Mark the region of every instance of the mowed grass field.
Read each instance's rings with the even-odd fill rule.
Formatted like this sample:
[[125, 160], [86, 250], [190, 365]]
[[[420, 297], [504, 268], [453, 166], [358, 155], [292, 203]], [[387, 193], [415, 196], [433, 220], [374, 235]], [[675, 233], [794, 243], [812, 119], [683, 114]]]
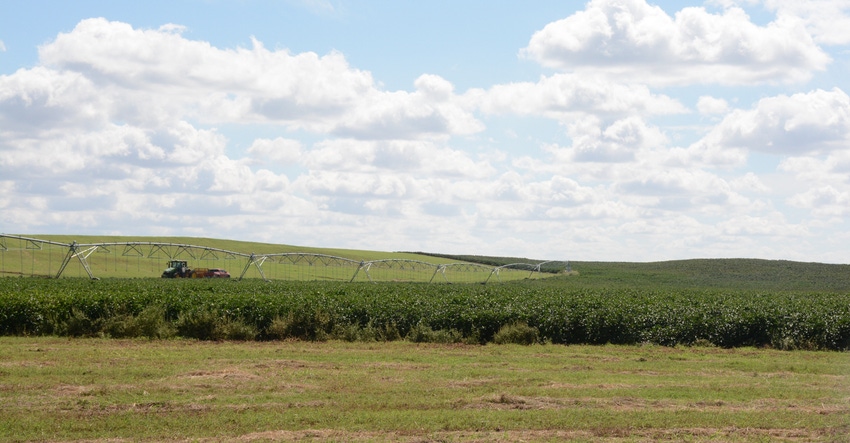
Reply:
[[201, 342], [189, 340], [138, 340], [1, 337], [0, 346], [0, 437], [1, 441], [102, 442], [131, 441], [466, 441], [710, 441], [773, 442], [847, 441], [850, 428], [850, 359], [846, 353], [710, 347], [506, 345], [417, 344], [403, 341], [374, 343], [280, 341], [274, 342]]

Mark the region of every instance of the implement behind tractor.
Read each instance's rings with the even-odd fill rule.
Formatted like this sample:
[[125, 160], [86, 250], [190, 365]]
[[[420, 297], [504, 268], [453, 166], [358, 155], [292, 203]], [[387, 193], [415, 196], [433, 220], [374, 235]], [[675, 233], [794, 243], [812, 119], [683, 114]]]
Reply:
[[222, 269], [210, 268], [203, 268], [189, 269], [187, 261], [175, 260], [168, 261], [168, 267], [162, 274], [161, 278], [230, 278], [230, 274], [226, 271]]

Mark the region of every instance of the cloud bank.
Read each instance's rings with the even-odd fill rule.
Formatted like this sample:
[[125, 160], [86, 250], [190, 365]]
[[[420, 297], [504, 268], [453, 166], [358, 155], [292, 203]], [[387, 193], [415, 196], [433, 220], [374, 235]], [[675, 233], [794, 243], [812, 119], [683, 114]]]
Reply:
[[[849, 9], [841, 2], [823, 2], [837, 12], [832, 23], [819, 11], [790, 2], [765, 1], [775, 20], [756, 25], [742, 7], [731, 3], [714, 12], [701, 6], [669, 12], [640, 0], [593, 0], [583, 9], [533, 32], [519, 57], [539, 64], [540, 78], [457, 90], [449, 78], [426, 72], [411, 80], [409, 90], [386, 90], [365, 67], [353, 67], [340, 51], [322, 54], [268, 48], [254, 37], [249, 47], [222, 48], [188, 36], [179, 23], [148, 29], [102, 18], [86, 19], [38, 48], [39, 64], [0, 76], [0, 222], [5, 232], [202, 236], [246, 239], [315, 246], [509, 255], [578, 260], [647, 260], [728, 256], [847, 262], [850, 256], [840, 245], [850, 237], [850, 101], [845, 84], [824, 88], [807, 86], [813, 77], [832, 68], [836, 56], [822, 45], [847, 45], [850, 38], [827, 25], [845, 21]], [[736, 95], [741, 86], [785, 89], [750, 101]]]

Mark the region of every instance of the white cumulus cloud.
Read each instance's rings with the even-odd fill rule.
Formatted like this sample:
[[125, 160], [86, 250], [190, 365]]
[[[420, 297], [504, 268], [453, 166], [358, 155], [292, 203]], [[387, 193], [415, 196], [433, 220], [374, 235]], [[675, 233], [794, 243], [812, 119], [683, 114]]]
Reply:
[[697, 108], [700, 114], [707, 115], [725, 114], [729, 111], [730, 107], [728, 103], [725, 99], [708, 96], [700, 96], [697, 103]]
[[[779, 0], [717, 0], [721, 12], [711, 13], [701, 7], [662, 9], [642, 0], [595, 0], [569, 8], [577, 12], [528, 34], [523, 55], [537, 64], [515, 60], [516, 47], [498, 48], [510, 63], [429, 67], [436, 55], [460, 54], [424, 46], [405, 55], [371, 57], [367, 48], [311, 52], [311, 42], [249, 24], [237, 30], [247, 37], [261, 31], [267, 44], [254, 37], [245, 47], [222, 47], [205, 40], [203, 22], [147, 27], [90, 17], [38, 47], [38, 61], [0, 74], [0, 224], [19, 227], [21, 232], [79, 232], [79, 227], [135, 235], [199, 235], [320, 246], [617, 260], [651, 260], [713, 255], [845, 261], [848, 253], [831, 239], [846, 237], [850, 190], [850, 114], [841, 44], [846, 4], [819, 0], [833, 20], [805, 5]], [[393, 67], [424, 60], [408, 78], [379, 78]], [[338, 18], [339, 2], [313, 3]], [[501, 81], [482, 81], [474, 76], [498, 69]], [[383, 81], [408, 86], [387, 91]], [[300, 53], [285, 49], [286, 45], [309, 48]]]
[[850, 214], [850, 190], [840, 190], [830, 185], [823, 185], [825, 186], [810, 189], [804, 192], [796, 194], [789, 199], [789, 203], [795, 206], [811, 210], [815, 214], [825, 216], [844, 216]]
[[806, 93], [799, 93], [788, 96], [783, 95], [761, 99], [753, 109], [733, 111], [701, 141], [696, 144], [717, 148], [744, 149], [775, 154], [793, 154], [825, 152], [846, 149], [850, 140], [850, 97], [841, 89], [835, 88], [828, 91], [819, 89]]
[[286, 165], [295, 163], [301, 158], [302, 152], [302, 144], [299, 140], [286, 139], [279, 137], [272, 140], [268, 139], [256, 139], [248, 149], [248, 153], [259, 163], [266, 161], [270, 161], [282, 165]]
[[604, 115], [613, 117], [637, 114], [646, 114], [660, 115], [686, 113], [686, 108], [676, 100], [666, 95], [653, 93], [646, 85], [614, 82], [604, 79], [572, 74], [556, 74], [549, 77], [543, 77], [537, 82], [520, 82], [497, 85], [485, 91], [475, 90], [468, 92], [466, 98], [477, 105], [485, 113], [496, 114], [540, 115], [560, 120], [586, 114]]
[[813, 36], [816, 42], [828, 45], [845, 45], [850, 44], [850, 4], [845, 0], [809, 0], [805, 1], [793, 0], [764, 0], [765, 5], [770, 9], [776, 11], [778, 15], [794, 17], [802, 20], [806, 28]]
[[206, 42], [186, 39], [180, 26], [168, 26], [155, 30], [136, 29], [128, 24], [99, 18], [83, 20], [71, 32], [59, 34], [56, 39], [39, 48], [40, 59], [48, 67], [78, 73], [115, 98], [117, 111], [123, 119], [142, 118], [140, 114], [148, 115], [145, 109], [160, 109], [164, 115], [188, 115], [206, 122], [261, 122], [278, 123], [318, 132], [335, 132], [342, 135], [366, 138], [418, 138], [481, 131], [481, 125], [470, 113], [454, 102], [451, 84], [436, 76], [425, 76], [417, 81], [417, 92], [387, 92], [379, 89], [369, 72], [352, 68], [341, 53], [333, 52], [323, 56], [310, 52], [293, 54], [285, 50], [268, 50], [255, 38], [252, 48], [219, 49]]
[[813, 72], [824, 70], [831, 58], [817, 46], [800, 21], [782, 16], [765, 26], [755, 25], [741, 8], [732, 7], [719, 14], [713, 14], [700, 7], [686, 7], [672, 17], [659, 7], [650, 5], [644, 0], [592, 0], [585, 9], [571, 16], [549, 24], [535, 34], [521, 54], [546, 66], [570, 72], [585, 72], [604, 77], [655, 85], [722, 84], [749, 84], [769, 82], [798, 82], [810, 78]]

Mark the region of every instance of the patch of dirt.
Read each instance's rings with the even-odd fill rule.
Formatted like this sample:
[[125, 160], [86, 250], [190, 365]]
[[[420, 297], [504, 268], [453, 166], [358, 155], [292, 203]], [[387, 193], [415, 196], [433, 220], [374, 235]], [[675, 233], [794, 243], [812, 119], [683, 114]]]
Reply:
[[251, 380], [260, 378], [256, 375], [239, 369], [224, 369], [226, 370], [212, 371], [193, 371], [181, 377], [192, 379], [197, 378], [213, 378], [230, 379]]
[[433, 367], [432, 365], [424, 364], [419, 364], [399, 362], [369, 362], [361, 364], [363, 367], [370, 368], [387, 369], [411, 371], [418, 371], [427, 370]]
[[239, 412], [271, 408], [282, 409], [318, 408], [333, 404], [323, 401], [293, 402], [274, 404], [245, 404], [217, 405], [193, 403], [179, 403], [168, 401], [108, 405], [104, 406], [94, 405], [77, 405], [74, 411], [83, 417], [105, 416], [110, 414], [126, 412], [161, 414], [166, 414], [176, 412], [206, 412], [220, 410]]
[[842, 414], [848, 413], [841, 405], [812, 405], [790, 404], [786, 400], [774, 399], [761, 399], [755, 402], [732, 404], [722, 401], [701, 401], [693, 403], [680, 403], [669, 400], [648, 400], [631, 397], [593, 398], [589, 397], [577, 398], [530, 397], [502, 393], [481, 398], [476, 401], [468, 401], [460, 400], [454, 403], [454, 407], [459, 409], [534, 410], [553, 410], [571, 408], [597, 409], [602, 408], [613, 411], [686, 411], [715, 411], [719, 413], [741, 411], [794, 411], [803, 414], [817, 414], [821, 415]]
[[275, 360], [266, 360], [262, 363], [255, 364], [254, 367], [260, 369], [274, 369], [279, 368], [294, 369], [298, 369], [312, 367], [316, 367], [317, 364], [315, 363], [299, 360], [282, 360], [279, 359]]
[[21, 368], [30, 368], [53, 367], [58, 366], [56, 362], [47, 360], [49, 361], [20, 361], [4, 362], [0, 362], [0, 367]]
[[446, 385], [451, 388], [468, 388], [472, 387], [485, 386], [494, 383], [498, 383], [500, 379], [494, 378], [483, 378], [479, 379], [469, 379], [449, 381]]
[[[540, 386], [542, 387], [554, 389], [575, 390], [585, 390], [589, 389], [598, 390], [631, 389], [651, 387], [653, 385], [639, 384], [613, 383], [603, 384], [579, 384], [567, 383], [551, 382]], [[658, 387], [667, 387], [670, 385], [654, 385]]]
[[[198, 442], [207, 443], [232, 442], [319, 442], [335, 441], [356, 442], [390, 442], [413, 443], [457, 442], [472, 443], [580, 441], [589, 441], [607, 443], [642, 442], [730, 442], [782, 441], [792, 443], [818, 441], [843, 441], [843, 433], [849, 430], [762, 429], [715, 428], [611, 429], [567, 430], [492, 430], [435, 432], [395, 431], [387, 432], [335, 430], [331, 429], [292, 430], [274, 430], [250, 433], [236, 436], [165, 440], [172, 443]], [[50, 443], [120, 443], [145, 440], [110, 439], [55, 441]]]
[[508, 394], [503, 393], [489, 396], [483, 398], [479, 401], [469, 403], [461, 401], [454, 406], [466, 409], [502, 409], [531, 410], [554, 409], [560, 409], [568, 406], [564, 400], [547, 397], [527, 397]]
[[53, 390], [54, 394], [58, 396], [69, 396], [86, 395], [90, 395], [95, 388], [94, 386], [88, 385], [81, 385], [59, 384]]

